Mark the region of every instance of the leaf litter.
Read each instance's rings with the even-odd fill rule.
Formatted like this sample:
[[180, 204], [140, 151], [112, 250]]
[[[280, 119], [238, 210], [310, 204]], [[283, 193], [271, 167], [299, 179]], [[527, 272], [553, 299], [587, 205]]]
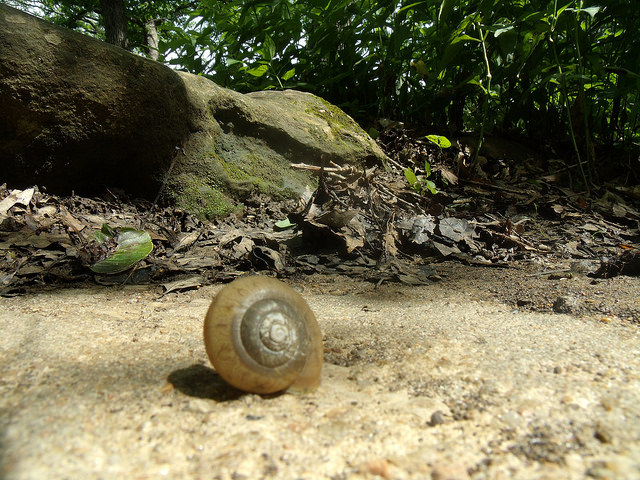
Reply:
[[[283, 278], [301, 274], [340, 275], [368, 280], [378, 285], [387, 281], [419, 286], [442, 279], [439, 264], [497, 268], [506, 271], [526, 267], [532, 276], [550, 276], [572, 272], [574, 264], [594, 281], [619, 275], [638, 276], [640, 259], [640, 216], [636, 188], [620, 187], [601, 188], [590, 197], [568, 190], [556, 176], [547, 175], [551, 160], [510, 140], [487, 139], [486, 156], [475, 156], [472, 139], [461, 137], [446, 149], [404, 128], [383, 130], [378, 140], [389, 156], [388, 164], [359, 168], [328, 163], [321, 166], [293, 163], [292, 168], [311, 170], [319, 181], [316, 189], [310, 189], [296, 201], [275, 202], [265, 195], [253, 194], [245, 203], [242, 214], [205, 222], [182, 210], [170, 207], [159, 208], [148, 201], [123, 199], [109, 190], [106, 198], [63, 197], [48, 194], [35, 186], [22, 190], [11, 190], [5, 185], [0, 186], [0, 295], [20, 295], [35, 286], [91, 282], [103, 284], [152, 283], [163, 286], [164, 294], [195, 288], [209, 283], [230, 281], [249, 272], [267, 273]], [[147, 231], [154, 250], [130, 270], [108, 275], [90, 271], [91, 263], [105, 254], [90, 238], [106, 224], [114, 229]], [[412, 189], [404, 174], [408, 168], [420, 176], [424, 167], [438, 188], [436, 194]]]

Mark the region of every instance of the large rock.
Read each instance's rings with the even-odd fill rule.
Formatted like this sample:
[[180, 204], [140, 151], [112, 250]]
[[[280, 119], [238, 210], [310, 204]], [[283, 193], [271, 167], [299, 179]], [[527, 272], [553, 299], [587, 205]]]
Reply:
[[99, 194], [106, 187], [119, 187], [132, 194], [150, 198], [155, 197], [174, 158], [175, 162], [167, 183], [166, 196], [189, 209], [210, 217], [226, 213], [251, 192], [264, 192], [277, 196], [291, 196], [302, 190], [309, 181], [306, 173], [289, 170], [290, 162], [318, 164], [324, 160], [338, 163], [363, 164], [379, 163], [385, 159], [383, 152], [354, 121], [338, 108], [314, 95], [290, 90], [240, 94], [221, 87], [203, 77], [174, 71], [160, 64], [129, 53], [121, 49], [50, 24], [4, 5], [0, 6], [0, 179], [15, 188], [39, 183], [55, 193]]

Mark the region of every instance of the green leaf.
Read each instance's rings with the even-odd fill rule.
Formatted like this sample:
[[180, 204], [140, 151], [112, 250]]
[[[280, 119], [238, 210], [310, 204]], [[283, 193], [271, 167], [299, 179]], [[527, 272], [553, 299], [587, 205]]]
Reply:
[[152, 240], [147, 232], [128, 228], [123, 228], [113, 237], [117, 243], [117, 247], [114, 253], [105, 259], [98, 262], [89, 268], [96, 273], [111, 274], [119, 273], [128, 269], [136, 263], [149, 255], [153, 248]]
[[100, 232], [106, 236], [109, 237], [113, 237], [116, 235], [116, 231], [107, 224], [105, 222], [102, 227]]
[[411, 168], [407, 168], [404, 170], [404, 174], [410, 186], [412, 186], [418, 182], [418, 180], [414, 172]]
[[452, 45], [465, 41], [471, 41], [480, 42], [480, 40], [476, 38], [470, 36], [466, 34], [462, 34], [454, 38], [450, 43], [450, 45]]
[[272, 38], [268, 35], [265, 35], [265, 39], [261, 53], [265, 60], [270, 61], [274, 58], [276, 50], [276, 45]]
[[376, 129], [372, 127], [371, 127], [368, 132], [371, 138], [375, 139], [374, 140], [379, 138], [379, 131]]
[[399, 13], [405, 10], [411, 9], [416, 6], [427, 2], [425, 1], [419, 1], [403, 7], [399, 9], [396, 13]]
[[427, 135], [426, 138], [437, 145], [438, 147], [442, 149], [451, 147], [451, 143], [449, 139], [443, 136], [437, 135]]
[[567, 13], [568, 12], [584, 12], [590, 15], [592, 20], [599, 11], [601, 7], [597, 6], [592, 6], [594, 7], [578, 8], [566, 8]]
[[426, 160], [424, 165], [425, 169], [425, 177], [429, 177], [431, 174], [431, 167], [430, 163]]
[[412, 62], [410, 66], [414, 67], [419, 75], [428, 76], [430, 73], [424, 61], [423, 60], [419, 60], [416, 62]]
[[435, 194], [437, 193], [437, 189], [436, 188], [435, 183], [429, 180], [426, 180], [424, 184], [424, 186], [430, 193]]
[[[559, 7], [556, 15], [559, 16], [566, 10], [570, 8], [569, 7], [570, 3], [569, 4], [562, 6]], [[572, 8], [571, 10], [573, 10]]]
[[284, 73], [286, 74], [281, 77], [282, 80], [286, 81], [293, 77], [295, 74], [295, 68], [293, 68]]
[[113, 237], [104, 234], [104, 233], [100, 231], [96, 231], [93, 235], [94, 239], [100, 243], [104, 243]]
[[480, 81], [476, 78], [472, 78], [467, 81], [467, 84], [472, 85], [474, 85], [480, 88], [484, 94], [487, 94], [488, 93], [481, 81]]
[[501, 35], [510, 31], [514, 29], [514, 26], [512, 25], [504, 27], [502, 27], [497, 29], [494, 33], [494, 37], [497, 38]]
[[286, 219], [276, 222], [274, 226], [275, 230], [279, 231], [293, 228], [298, 224], [290, 222], [289, 218], [286, 218]]
[[262, 77], [268, 70], [268, 65], [261, 65], [255, 68], [249, 69], [247, 71], [248, 75], [249, 74], [256, 77]]

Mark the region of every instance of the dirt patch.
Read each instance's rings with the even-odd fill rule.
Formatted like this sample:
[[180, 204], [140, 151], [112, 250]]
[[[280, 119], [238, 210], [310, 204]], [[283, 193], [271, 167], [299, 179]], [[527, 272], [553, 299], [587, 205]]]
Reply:
[[[18, 298], [0, 298], [0, 367], [4, 373], [0, 386], [1, 470], [3, 478], [154, 478], [299, 478], [314, 479], [385, 478], [640, 478], [640, 342], [636, 325], [622, 316], [640, 287], [638, 278], [618, 277], [591, 287], [587, 279], [547, 280], [518, 271], [445, 264], [434, 265], [443, 280], [424, 286], [362, 282], [339, 276], [309, 276], [291, 280], [316, 313], [324, 335], [325, 365], [321, 387], [314, 394], [261, 396], [242, 393], [227, 386], [209, 366], [202, 342], [202, 321], [210, 300], [220, 286], [208, 286], [195, 291], [162, 295], [159, 287], [95, 287], [34, 291]], [[549, 313], [554, 296], [574, 289], [588, 299], [600, 291], [612, 314], [605, 316], [588, 301], [578, 315]], [[520, 308], [517, 301], [525, 296], [536, 300]]]
[[[616, 317], [640, 325], [640, 300], [637, 294], [639, 282], [637, 277], [619, 276], [607, 279], [589, 277], [580, 267], [586, 264], [579, 262], [558, 261], [549, 263], [543, 271], [534, 263], [517, 262], [510, 268], [475, 267], [472, 271], [469, 267], [453, 262], [447, 262], [438, 266], [437, 271], [463, 290], [481, 296], [485, 295], [523, 311], [567, 313], [589, 316], [604, 321]], [[590, 271], [595, 270], [593, 262], [585, 262]]]
[[[181, 210], [125, 200], [110, 192], [109, 200], [53, 197], [33, 189], [12, 192], [2, 185], [0, 265], [0, 478], [180, 478], [249, 479], [258, 478], [339, 479], [377, 478], [412, 479], [555, 478], [640, 478], [640, 371], [638, 245], [638, 210], [620, 196], [582, 197], [549, 182], [521, 176], [522, 170], [503, 162], [491, 178], [513, 178], [507, 185], [469, 171], [451, 191], [428, 195], [408, 185], [403, 171], [411, 166], [426, 186], [426, 161], [434, 163], [434, 172], [453, 181], [456, 161], [462, 176], [471, 154], [436, 156], [422, 140], [403, 146], [409, 139], [399, 136], [393, 172], [359, 171], [330, 166], [319, 188], [299, 205], [278, 204], [260, 196], [248, 198], [240, 215], [206, 223]], [[203, 347], [202, 324], [208, 305], [222, 283], [257, 270], [276, 275], [299, 290], [316, 313], [323, 333], [325, 365], [320, 389], [309, 395], [250, 395], [231, 388], [210, 367]], [[153, 240], [154, 251], [129, 271], [112, 275], [92, 275], [90, 253], [105, 250], [91, 239], [105, 223], [116, 229], [143, 228]], [[606, 275], [597, 275], [611, 261]]]

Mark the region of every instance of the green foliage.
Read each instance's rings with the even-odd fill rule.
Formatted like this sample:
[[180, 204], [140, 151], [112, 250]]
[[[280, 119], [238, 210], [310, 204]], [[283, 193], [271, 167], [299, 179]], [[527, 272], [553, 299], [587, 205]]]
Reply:
[[[40, 16], [54, 23], [104, 40], [104, 25], [102, 20], [100, 0], [86, 0], [76, 1], [64, 0], [60, 1], [46, 0], [6, 0], [7, 5], [19, 8]], [[190, 11], [198, 2], [183, 0], [172, 1], [164, 0], [153, 0], [141, 2], [136, 2], [132, 0], [124, 0], [125, 6], [127, 12], [130, 49], [140, 53], [147, 53], [146, 26], [147, 22], [152, 21], [170, 31], [173, 25], [179, 25], [184, 21], [186, 12]]]
[[581, 143], [592, 134], [603, 142], [640, 142], [640, 36], [630, 33], [640, 31], [640, 15], [623, 0], [614, 0], [600, 4], [585, 0], [537, 1], [472, 0], [461, 2], [433, 0], [392, 2], [364, 0], [306, 1], [298, 0], [202, 1], [190, 15], [192, 21], [174, 29], [181, 36], [161, 46], [170, 62], [207, 75], [220, 84], [241, 91], [277, 88], [299, 88], [313, 91], [357, 116], [367, 114], [445, 125], [458, 129], [517, 130], [538, 138], [569, 137], [570, 110], [579, 105], [584, 113], [574, 128]]
[[447, 137], [439, 135], [435, 135], [431, 134], [433, 135], [428, 135], [424, 138], [426, 138], [430, 141], [436, 145], [441, 149], [450, 148], [452, 144], [451, 143], [451, 142]]
[[[140, 45], [143, 23], [150, 18], [163, 19], [158, 27], [160, 60], [179, 68], [208, 76], [219, 84], [240, 91], [291, 88], [309, 90], [338, 105], [357, 118], [385, 117], [442, 126], [455, 130], [496, 131], [517, 131], [542, 140], [570, 140], [580, 166], [584, 168], [583, 183], [589, 182], [598, 169], [590, 155], [590, 142], [609, 144], [640, 144], [640, 10], [625, 0], [507, 0], [400, 0], [392, 3], [386, 0], [217, 0], [126, 2], [134, 44]], [[98, 0], [51, 2], [40, 2], [49, 18], [87, 33], [101, 35]]]
[[122, 228], [115, 230], [107, 224], [104, 224], [101, 231], [96, 231], [93, 238], [99, 243], [107, 246], [111, 252], [106, 258], [97, 262], [89, 268], [96, 273], [109, 274], [113, 274], [122, 272], [128, 269], [141, 260], [147, 257], [151, 252], [153, 248], [152, 240], [147, 232], [133, 229], [134, 228]]
[[[404, 170], [404, 174], [411, 188], [418, 193], [422, 195], [427, 193], [436, 194], [437, 190], [434, 182], [428, 179], [431, 175], [431, 166], [428, 160], [425, 160], [424, 165], [424, 175], [416, 175], [413, 169], [408, 167]], [[447, 137], [439, 135], [432, 134], [425, 137], [427, 139], [438, 147], [439, 155], [442, 154], [442, 149], [450, 148], [452, 146], [451, 142]]]
[[404, 171], [404, 174], [411, 188], [418, 193], [422, 195], [426, 194], [428, 192], [432, 194], [436, 194], [437, 190], [434, 182], [427, 179], [431, 174], [431, 166], [429, 162], [425, 160], [424, 169], [425, 167], [425, 174], [423, 175], [417, 176], [413, 169], [407, 167]]
[[274, 228], [276, 231], [281, 231], [290, 229], [294, 228], [298, 225], [296, 224], [291, 222], [289, 218], [286, 218], [275, 223]]

